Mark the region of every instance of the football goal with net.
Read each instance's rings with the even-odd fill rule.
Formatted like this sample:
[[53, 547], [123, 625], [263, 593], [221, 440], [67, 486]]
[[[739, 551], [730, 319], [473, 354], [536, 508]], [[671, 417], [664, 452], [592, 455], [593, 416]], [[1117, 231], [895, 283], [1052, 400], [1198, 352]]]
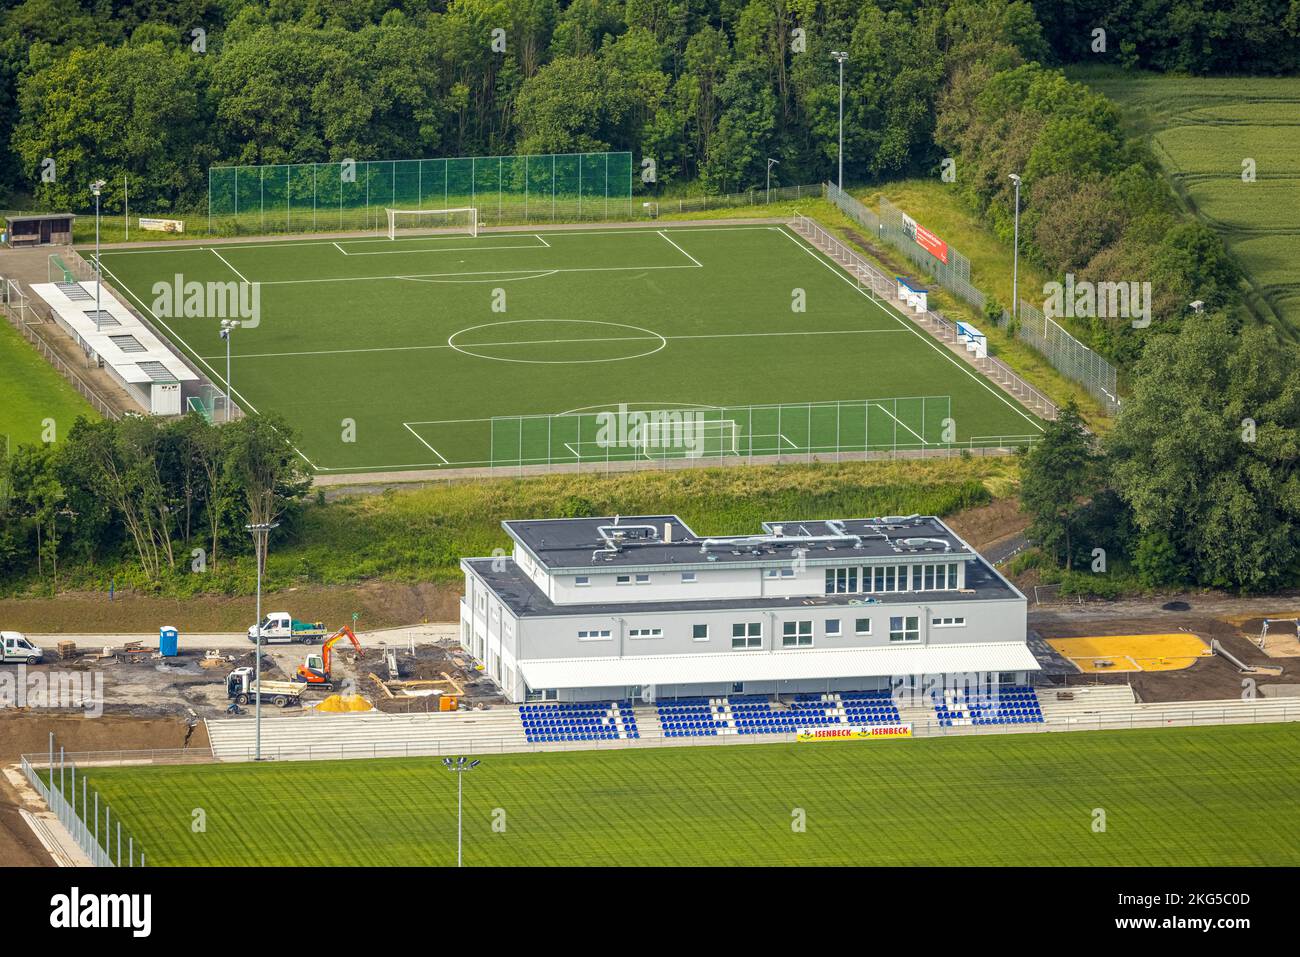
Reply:
[[463, 233], [477, 238], [478, 232], [478, 207], [460, 207], [443, 209], [400, 209], [386, 208], [389, 239], [396, 239], [400, 235], [419, 235], [437, 232], [442, 233]]

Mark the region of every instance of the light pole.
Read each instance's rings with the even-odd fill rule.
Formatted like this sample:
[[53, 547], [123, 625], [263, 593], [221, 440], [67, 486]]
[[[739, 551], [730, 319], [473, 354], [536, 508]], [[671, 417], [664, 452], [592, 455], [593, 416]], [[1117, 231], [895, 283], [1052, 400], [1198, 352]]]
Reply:
[[1013, 321], [1018, 317], [1018, 239], [1019, 201], [1021, 182], [1020, 174], [1013, 173], [1008, 176], [1014, 184], [1015, 192], [1015, 204], [1013, 250], [1013, 290], [1012, 317]]
[[771, 170], [774, 165], [779, 165], [779, 161], [772, 158], [767, 158], [767, 170], [766, 193], [766, 203], [770, 205], [770, 190]]
[[102, 180], [97, 180], [91, 183], [90, 188], [95, 198], [96, 216], [96, 242], [95, 265], [96, 291], [96, 332], [101, 331], [100, 292], [100, 203], [101, 193], [106, 183]]
[[220, 337], [226, 342], [227, 371], [226, 382], [226, 397], [225, 420], [228, 424], [230, 420], [230, 413], [232, 386], [231, 381], [231, 333], [242, 324], [240, 320], [223, 319], [221, 323]]
[[476, 759], [471, 761], [463, 756], [454, 759], [450, 757], [443, 757], [443, 764], [446, 769], [456, 774], [458, 785], [458, 830], [457, 853], [457, 866], [462, 867], [462, 838], [463, 830], [462, 826], [463, 818], [462, 810], [463, 778], [463, 773], [470, 771], [479, 765], [480, 761]]
[[842, 193], [843, 187], [843, 93], [844, 63], [849, 55], [847, 51], [832, 51], [831, 56], [839, 63], [839, 129], [838, 152], [838, 188]]
[[244, 526], [253, 535], [255, 544], [256, 578], [256, 626], [255, 684], [254, 693], [255, 721], [255, 760], [261, 761], [260, 718], [260, 681], [262, 638], [261, 594], [262, 582], [262, 570], [269, 532], [278, 526], [278, 523], [257, 523]]

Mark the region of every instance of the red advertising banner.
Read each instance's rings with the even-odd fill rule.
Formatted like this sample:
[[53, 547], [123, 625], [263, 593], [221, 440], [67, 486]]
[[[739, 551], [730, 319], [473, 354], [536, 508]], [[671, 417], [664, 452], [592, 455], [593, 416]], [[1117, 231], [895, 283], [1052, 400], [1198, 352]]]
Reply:
[[945, 242], [907, 216], [903, 215], [903, 227], [906, 235], [937, 259], [947, 264], [948, 260], [948, 248]]

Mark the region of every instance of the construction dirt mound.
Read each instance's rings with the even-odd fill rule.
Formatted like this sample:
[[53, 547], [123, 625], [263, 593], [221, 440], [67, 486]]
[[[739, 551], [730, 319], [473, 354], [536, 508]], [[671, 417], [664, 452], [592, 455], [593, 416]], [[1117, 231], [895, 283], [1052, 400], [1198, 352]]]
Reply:
[[315, 711], [330, 713], [363, 712], [374, 710], [371, 702], [363, 696], [356, 694], [335, 694], [324, 699], [316, 706]]

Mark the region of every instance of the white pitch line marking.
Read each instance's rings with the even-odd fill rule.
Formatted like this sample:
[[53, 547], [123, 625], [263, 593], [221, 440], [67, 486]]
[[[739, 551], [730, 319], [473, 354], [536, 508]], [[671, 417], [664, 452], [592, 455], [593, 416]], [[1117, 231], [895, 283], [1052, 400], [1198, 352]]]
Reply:
[[241, 281], [247, 284], [251, 284], [250, 281], [231, 264], [214, 248], [212, 248], [212, 252], [233, 272], [238, 276]]
[[[634, 341], [662, 338], [671, 341], [681, 341], [711, 339], [752, 338], [794, 336], [818, 336], [892, 334], [904, 333], [904, 329], [798, 331], [759, 333], [705, 334], [678, 336], [645, 336], [571, 339], [528, 340], [473, 343], [467, 344], [466, 348], [480, 348], [493, 346], [541, 345], [583, 343], [600, 343]], [[422, 345], [266, 353], [239, 354], [238, 358], [279, 358], [405, 351], [422, 351], [454, 348], [444, 343]], [[224, 354], [202, 357], [215, 361], [224, 359]]]
[[703, 268], [703, 264], [698, 261], [667, 235], [663, 230], [659, 230], [658, 234], [689, 259], [698, 267]]
[[403, 422], [404, 427], [419, 441], [435, 455], [441, 460], [443, 464], [450, 464], [446, 458], [426, 441], [412, 428], [410, 423]]

